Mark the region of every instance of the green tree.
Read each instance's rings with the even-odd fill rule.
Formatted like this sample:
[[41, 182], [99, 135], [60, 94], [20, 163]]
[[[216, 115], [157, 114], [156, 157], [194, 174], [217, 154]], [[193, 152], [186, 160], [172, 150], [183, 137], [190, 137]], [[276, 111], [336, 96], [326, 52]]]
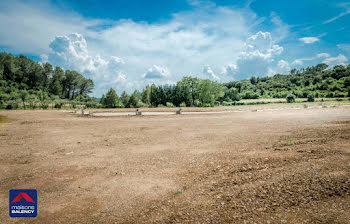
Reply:
[[28, 92], [25, 90], [21, 90], [20, 93], [21, 94], [19, 94], [23, 104], [23, 108], [25, 109], [25, 102], [28, 95]]
[[106, 95], [106, 96], [103, 97], [101, 103], [105, 108], [115, 108], [120, 107], [120, 101], [118, 96], [115, 90], [111, 88], [110, 88]]
[[227, 99], [234, 101], [238, 101], [240, 100], [240, 96], [237, 89], [233, 87], [229, 89], [228, 88], [225, 92], [225, 94], [224, 98]]
[[295, 102], [296, 98], [297, 97], [293, 94], [288, 94], [286, 98], [287, 103], [291, 103]]
[[152, 104], [151, 103], [151, 87], [148, 85], [147, 85], [142, 92], [142, 102], [143, 102], [148, 105]]
[[307, 101], [310, 102], [314, 102], [315, 100], [314, 95], [311, 93], [310, 92], [307, 96]]
[[136, 89], [131, 95], [129, 99], [128, 105], [133, 108], [134, 108], [139, 106], [140, 96], [140, 94]]
[[124, 107], [128, 108], [130, 107], [129, 102], [130, 96], [124, 91], [123, 91], [120, 98], [121, 102], [122, 103]]

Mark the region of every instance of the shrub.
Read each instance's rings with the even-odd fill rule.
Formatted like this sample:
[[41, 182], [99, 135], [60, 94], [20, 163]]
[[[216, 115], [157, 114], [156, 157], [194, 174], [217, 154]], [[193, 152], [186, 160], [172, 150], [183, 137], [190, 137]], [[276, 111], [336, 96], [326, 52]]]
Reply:
[[201, 103], [197, 98], [194, 102], [194, 106], [199, 107], [201, 106]]
[[310, 102], [314, 102], [315, 100], [314, 95], [311, 93], [310, 92], [307, 96], [307, 101]]
[[181, 102], [179, 106], [182, 107], [186, 107], [186, 103], [184, 102], [182, 102], [182, 104]]
[[296, 101], [296, 96], [293, 94], [288, 94], [286, 98], [287, 103], [292, 103]]
[[166, 102], [166, 107], [175, 107], [173, 103], [169, 102]]
[[239, 102], [235, 101], [234, 104], [235, 105], [245, 105], [247, 103], [243, 102]]
[[61, 100], [55, 100], [54, 103], [54, 108], [59, 109], [61, 109], [63, 105], [63, 101]]
[[334, 97], [345, 97], [345, 93], [339, 91], [335, 91], [334, 93]]
[[335, 96], [334, 93], [335, 92], [328, 92], [326, 95], [327, 98], [333, 98]]
[[223, 101], [222, 105], [225, 106], [230, 106], [234, 105], [234, 102], [227, 101]]
[[201, 103], [200, 107], [211, 107], [212, 105], [208, 103]]
[[[145, 103], [140, 100], [139, 101], [137, 104], [137, 108], [145, 107], [149, 107], [149, 105]], [[121, 105], [120, 108], [121, 106], [121, 108], [125, 106]]]
[[19, 108], [20, 100], [16, 99], [18, 100], [12, 100], [8, 101], [8, 103], [6, 107], [6, 109], [17, 109]]

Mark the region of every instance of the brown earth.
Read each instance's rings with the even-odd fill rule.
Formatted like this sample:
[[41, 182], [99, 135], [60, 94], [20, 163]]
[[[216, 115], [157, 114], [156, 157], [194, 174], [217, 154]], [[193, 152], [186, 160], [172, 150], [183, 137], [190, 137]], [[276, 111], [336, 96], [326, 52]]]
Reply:
[[[0, 113], [16, 120], [0, 128], [0, 223], [350, 223], [350, 107], [326, 108], [213, 114], [112, 117], [83, 117], [60, 111], [1, 111]], [[25, 188], [38, 190], [38, 217], [31, 219], [10, 218], [8, 214], [8, 190]]]

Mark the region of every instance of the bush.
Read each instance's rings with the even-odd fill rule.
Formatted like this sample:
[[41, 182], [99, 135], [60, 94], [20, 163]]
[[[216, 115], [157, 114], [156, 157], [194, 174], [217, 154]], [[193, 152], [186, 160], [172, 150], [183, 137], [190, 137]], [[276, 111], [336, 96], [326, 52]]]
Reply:
[[310, 92], [307, 96], [307, 101], [310, 102], [314, 102], [315, 100], [314, 95], [311, 93]]
[[54, 108], [59, 109], [61, 109], [63, 105], [63, 101], [61, 100], [55, 100], [54, 103]]
[[182, 104], [181, 102], [179, 106], [182, 107], [186, 107], [186, 103], [184, 102], [182, 102]]
[[222, 105], [225, 106], [230, 106], [234, 105], [234, 102], [227, 101], [223, 101]]
[[293, 94], [288, 94], [286, 98], [287, 103], [292, 103], [296, 101], [296, 96]]
[[20, 100], [11, 100], [6, 103], [8, 103], [6, 107], [6, 109], [17, 109], [19, 108]]
[[173, 103], [169, 102], [166, 102], [166, 107], [175, 107]]
[[[138, 108], [145, 107], [149, 107], [149, 105], [141, 101], [139, 101], [137, 105]], [[123, 105], [120, 107], [125, 107]]]
[[339, 91], [335, 91], [334, 93], [334, 97], [345, 97], [345, 93]]
[[208, 103], [201, 103], [200, 102], [199, 107], [211, 107], [212, 105]]
[[194, 106], [199, 107], [201, 106], [201, 102], [197, 99], [195, 99], [194, 104]]

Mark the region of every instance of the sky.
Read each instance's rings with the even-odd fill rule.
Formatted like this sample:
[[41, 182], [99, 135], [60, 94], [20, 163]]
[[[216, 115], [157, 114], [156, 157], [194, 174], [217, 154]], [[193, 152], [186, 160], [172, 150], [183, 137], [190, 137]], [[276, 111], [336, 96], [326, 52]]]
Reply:
[[285, 1], [265, 0], [218, 0], [214, 1], [190, 0], [105, 0], [35, 0], [1, 0], [0, 5], [0, 51], [16, 55], [23, 54], [41, 63], [48, 62], [55, 66], [77, 71], [95, 82], [95, 88], [92, 96], [99, 97], [110, 88], [115, 88], [119, 94], [124, 90], [130, 93], [136, 89], [140, 90], [148, 84], [174, 84], [184, 76], [191, 76], [223, 82], [246, 79], [252, 76], [270, 76], [276, 74], [286, 74], [293, 68], [298, 69], [326, 62], [330, 67], [340, 64], [348, 64], [350, 56], [350, 2], [322, 0]]

